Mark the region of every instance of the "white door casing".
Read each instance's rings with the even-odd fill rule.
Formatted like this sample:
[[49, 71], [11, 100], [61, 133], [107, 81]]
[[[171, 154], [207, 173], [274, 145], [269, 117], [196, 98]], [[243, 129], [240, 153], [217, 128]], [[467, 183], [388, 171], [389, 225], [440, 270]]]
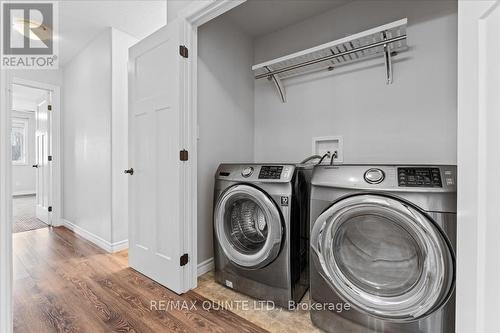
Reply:
[[478, 292], [479, 299], [478, 318], [479, 330], [485, 332], [500, 332], [500, 324], [497, 317], [500, 310], [500, 284], [500, 262], [497, 257], [500, 250], [498, 239], [500, 235], [500, 213], [498, 209], [498, 203], [500, 202], [498, 170], [500, 163], [500, 98], [499, 90], [500, 86], [500, 2], [498, 2], [484, 14], [479, 22], [479, 82], [478, 86], [479, 94], [479, 173], [480, 177], [479, 184], [480, 191], [478, 198], [479, 203], [478, 244], [478, 268], [480, 275], [479, 286], [483, 287]]
[[500, 201], [498, 190], [500, 183], [497, 172], [500, 161], [500, 147], [498, 143], [500, 139], [500, 95], [498, 91], [500, 84], [500, 1], [458, 1], [458, 8], [458, 185], [457, 266], [457, 303], [456, 328], [458, 333], [479, 332], [500, 332], [500, 323], [497, 318], [500, 311], [500, 301], [498, 297], [500, 293], [500, 262], [498, 258], [500, 247], [498, 240], [500, 233], [498, 202]]
[[51, 164], [48, 159], [50, 154], [51, 142], [50, 127], [51, 117], [49, 109], [50, 101], [50, 93], [47, 92], [47, 97], [38, 104], [36, 112], [36, 130], [35, 134], [36, 164], [36, 217], [47, 224], [51, 224], [50, 215], [48, 208], [50, 206], [51, 176]]
[[0, 160], [2, 163], [0, 165], [0, 332], [11, 332], [13, 328], [12, 315], [12, 258], [12, 217], [11, 162], [12, 158], [11, 151], [11, 114], [12, 96], [7, 71], [0, 70], [0, 100], [2, 103], [0, 111]]
[[183, 20], [175, 20], [129, 49], [129, 167], [134, 169], [129, 184], [129, 266], [178, 293], [182, 293], [190, 289], [190, 280], [185, 278], [185, 266], [180, 266], [180, 257], [185, 253], [183, 213], [184, 181], [184, 169], [187, 163], [180, 160], [180, 151], [185, 140], [182, 97], [184, 70], [188, 60], [182, 57], [179, 52], [184, 24]]

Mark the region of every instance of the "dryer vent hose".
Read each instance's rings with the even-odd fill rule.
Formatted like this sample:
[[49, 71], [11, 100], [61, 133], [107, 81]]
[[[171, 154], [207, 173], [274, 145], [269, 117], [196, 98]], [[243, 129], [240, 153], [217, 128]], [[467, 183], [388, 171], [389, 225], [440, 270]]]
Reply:
[[314, 155], [307, 157], [307, 158], [300, 162], [300, 164], [304, 164], [312, 160], [316, 159], [320, 159], [323, 157], [320, 155]]

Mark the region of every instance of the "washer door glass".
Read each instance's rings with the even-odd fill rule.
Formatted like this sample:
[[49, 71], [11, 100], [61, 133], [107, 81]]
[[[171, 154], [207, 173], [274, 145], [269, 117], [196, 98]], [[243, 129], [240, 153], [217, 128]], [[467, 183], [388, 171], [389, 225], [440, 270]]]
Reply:
[[280, 250], [282, 235], [282, 222], [278, 209], [272, 200], [263, 192], [253, 187], [246, 185], [235, 185], [224, 192], [217, 203], [215, 211], [215, 232], [220, 245], [226, 256], [234, 263], [241, 266], [256, 268], [264, 266], [276, 258]]
[[360, 195], [345, 199], [335, 204], [322, 214], [314, 224], [311, 236], [311, 242], [316, 268], [335, 291], [347, 302], [359, 310], [385, 320], [402, 321], [411, 321], [427, 315], [439, 308], [448, 298], [454, 286], [454, 257], [449, 245], [433, 222], [413, 207], [391, 198], [372, 195]]

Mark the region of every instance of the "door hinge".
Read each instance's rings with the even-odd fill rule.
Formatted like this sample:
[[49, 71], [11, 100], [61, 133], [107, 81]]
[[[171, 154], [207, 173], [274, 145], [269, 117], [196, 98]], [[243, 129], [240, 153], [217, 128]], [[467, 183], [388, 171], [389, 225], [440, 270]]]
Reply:
[[48, 107], [48, 111], [52, 111], [52, 105], [49, 104]]
[[180, 258], [180, 266], [185, 266], [189, 261], [189, 257], [187, 253], [185, 254], [183, 254]]
[[187, 150], [184, 149], [180, 151], [180, 160], [183, 161], [187, 161], [189, 157], [189, 154]]
[[53, 159], [51, 155], [48, 156], [48, 161], [52, 161], [52, 159]]
[[48, 212], [52, 212], [52, 208], [53, 210], [52, 206], [49, 206], [48, 208]]
[[180, 55], [185, 58], [188, 58], [189, 54], [188, 48], [186, 46], [182, 45], [180, 45], [179, 50]]

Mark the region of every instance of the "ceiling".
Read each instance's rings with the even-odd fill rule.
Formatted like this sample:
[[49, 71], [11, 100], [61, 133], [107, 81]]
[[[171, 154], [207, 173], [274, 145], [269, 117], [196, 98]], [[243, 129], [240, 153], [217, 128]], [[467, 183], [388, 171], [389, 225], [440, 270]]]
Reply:
[[113, 27], [140, 39], [145, 37], [166, 24], [166, 16], [167, 12], [165, 0], [123, 0], [119, 1], [71, 0], [63, 0], [59, 2], [59, 30], [58, 34], [59, 42], [59, 55], [60, 64], [64, 66], [69, 61], [92, 40], [109, 27]]
[[237, 7], [224, 15], [239, 26], [246, 33], [254, 38], [277, 31], [298, 22], [310, 17], [345, 4], [352, 0], [248, 0], [247, 2]]
[[34, 111], [34, 107], [47, 95], [47, 91], [40, 89], [33, 88], [20, 85], [14, 84], [12, 88], [13, 108], [16, 109], [20, 108], [21, 109], [25, 109], [27, 105], [31, 105], [31, 107]]

